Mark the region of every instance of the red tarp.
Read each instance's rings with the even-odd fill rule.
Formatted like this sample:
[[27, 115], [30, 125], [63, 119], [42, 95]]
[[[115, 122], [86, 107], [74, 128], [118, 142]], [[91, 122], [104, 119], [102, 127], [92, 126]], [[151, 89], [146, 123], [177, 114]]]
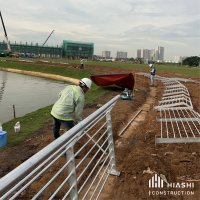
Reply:
[[132, 73], [125, 73], [121, 74], [107, 74], [95, 75], [91, 75], [91, 78], [94, 83], [99, 86], [104, 86], [115, 85], [119, 86], [123, 88], [127, 88], [131, 90], [133, 90], [135, 81]]

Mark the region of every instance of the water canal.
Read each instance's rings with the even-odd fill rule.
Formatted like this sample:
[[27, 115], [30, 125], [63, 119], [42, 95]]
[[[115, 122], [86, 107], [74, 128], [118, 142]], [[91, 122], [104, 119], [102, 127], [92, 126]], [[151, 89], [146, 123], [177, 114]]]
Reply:
[[3, 123], [13, 119], [14, 115], [13, 110], [13, 104], [15, 107], [16, 117], [19, 117], [36, 110], [43, 107], [53, 104], [56, 100], [60, 91], [64, 88], [66, 83], [61, 82], [33, 76], [24, 75], [13, 73], [2, 71], [0, 71], [0, 123]]

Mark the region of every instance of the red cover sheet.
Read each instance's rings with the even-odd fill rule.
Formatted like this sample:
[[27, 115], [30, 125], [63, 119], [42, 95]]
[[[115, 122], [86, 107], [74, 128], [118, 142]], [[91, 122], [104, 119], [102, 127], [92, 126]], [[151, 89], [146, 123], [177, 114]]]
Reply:
[[131, 90], [133, 90], [135, 81], [132, 73], [124, 73], [122, 74], [105, 74], [95, 75], [91, 75], [91, 78], [94, 83], [99, 86], [103, 86], [116, 85], [123, 88], [127, 88]]

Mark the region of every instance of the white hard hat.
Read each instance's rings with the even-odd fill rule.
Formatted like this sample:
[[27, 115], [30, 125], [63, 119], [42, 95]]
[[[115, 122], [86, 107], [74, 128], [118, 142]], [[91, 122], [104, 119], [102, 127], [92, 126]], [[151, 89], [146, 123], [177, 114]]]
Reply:
[[79, 81], [84, 84], [90, 89], [92, 84], [92, 81], [88, 78], [84, 78]]
[[152, 67], [153, 65], [154, 64], [149, 64], [149, 67]]

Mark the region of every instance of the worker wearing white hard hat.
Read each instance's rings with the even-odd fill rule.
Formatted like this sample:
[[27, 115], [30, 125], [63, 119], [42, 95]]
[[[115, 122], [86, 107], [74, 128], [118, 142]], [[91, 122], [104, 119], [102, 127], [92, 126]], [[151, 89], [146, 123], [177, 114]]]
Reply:
[[85, 102], [85, 93], [91, 88], [92, 82], [89, 78], [84, 78], [80, 80], [79, 85], [69, 85], [64, 88], [59, 94], [59, 98], [58, 99], [53, 106], [51, 112], [54, 122], [53, 131], [54, 137], [55, 139], [59, 137], [60, 135], [60, 128], [62, 124], [67, 130], [68, 130], [73, 127], [76, 123], [79, 123], [82, 119], [82, 115]]
[[150, 69], [153, 65], [154, 64], [149, 64]]
[[92, 84], [92, 81], [91, 80], [87, 78], [84, 78], [80, 80], [80, 84], [83, 84], [84, 87], [84, 85], [89, 89], [90, 89]]
[[150, 69], [151, 67], [150, 72], [150, 86], [154, 87], [152, 86], [154, 86], [154, 82], [156, 70], [154, 65], [153, 64], [149, 64]]

